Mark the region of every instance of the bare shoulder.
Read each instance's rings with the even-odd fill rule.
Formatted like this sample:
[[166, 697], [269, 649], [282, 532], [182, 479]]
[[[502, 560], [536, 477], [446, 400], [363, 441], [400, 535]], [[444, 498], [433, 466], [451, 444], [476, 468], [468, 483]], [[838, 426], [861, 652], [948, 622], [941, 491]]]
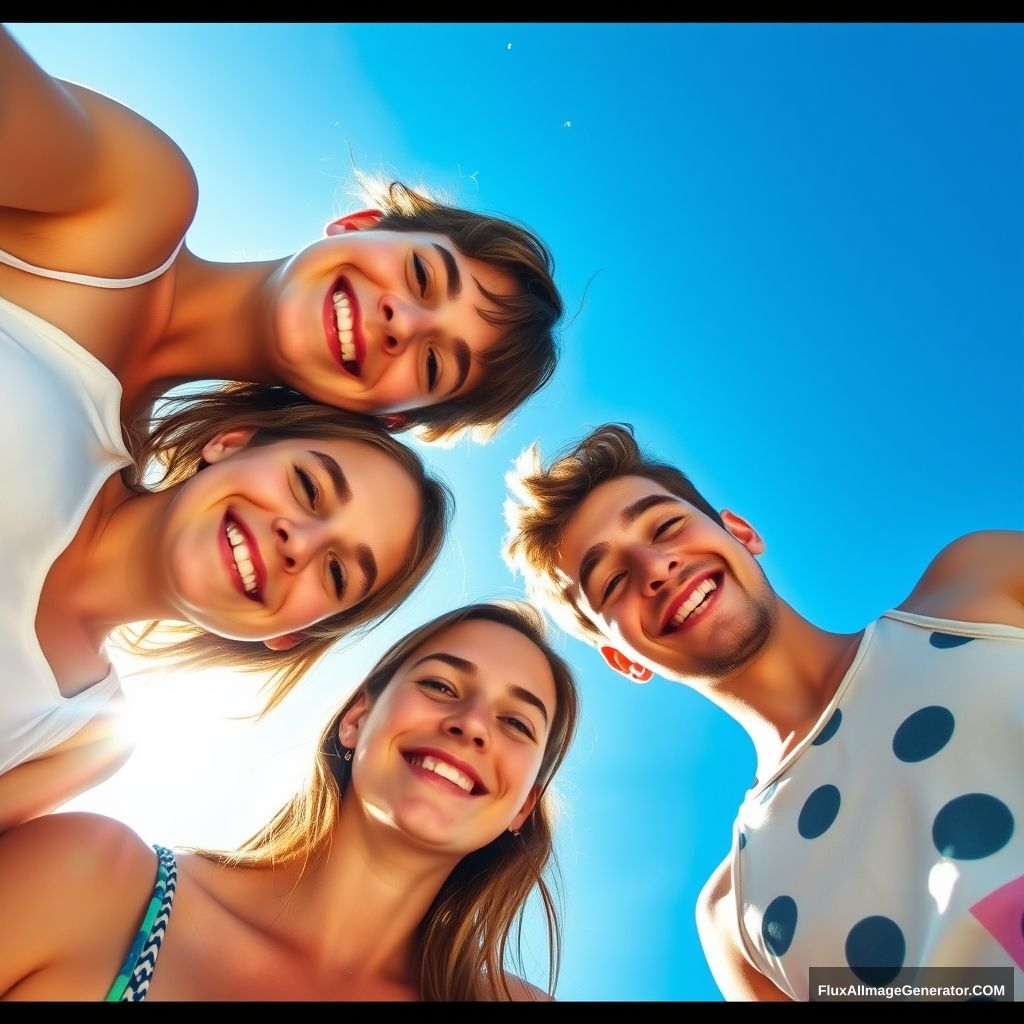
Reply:
[[85, 950], [102, 945], [108, 933], [120, 944], [126, 927], [130, 929], [138, 915], [139, 897], [152, 886], [156, 868], [155, 853], [127, 826], [99, 815], [72, 813], [37, 818], [0, 835], [0, 899], [4, 920], [0, 933], [0, 993], [9, 994], [21, 981]]
[[1024, 627], [1024, 531], [979, 531], [959, 538], [948, 545], [934, 558], [909, 596], [900, 606], [902, 610], [933, 616], [982, 622], [994, 622]]
[[513, 1001], [553, 1001], [553, 997], [543, 990], [516, 975], [506, 974], [505, 979]]
[[714, 979], [727, 1000], [784, 1001], [790, 998], [750, 964], [742, 951], [732, 886], [732, 854], [730, 853], [716, 869], [705, 884], [699, 896], [696, 911], [698, 934]]

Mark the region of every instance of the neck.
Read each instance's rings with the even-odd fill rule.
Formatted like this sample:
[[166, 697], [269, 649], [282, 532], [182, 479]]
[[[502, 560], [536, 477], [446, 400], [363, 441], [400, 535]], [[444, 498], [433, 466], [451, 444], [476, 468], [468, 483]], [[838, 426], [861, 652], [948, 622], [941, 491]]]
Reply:
[[393, 829], [369, 820], [353, 800], [344, 805], [324, 860], [308, 866], [302, 874], [298, 865], [289, 865], [272, 883], [275, 894], [261, 901], [260, 915], [279, 937], [301, 951], [306, 961], [327, 972], [347, 974], [355, 978], [419, 987], [417, 931], [444, 882], [460, 858], [451, 854], [431, 853], [413, 847]]
[[754, 742], [758, 765], [758, 778], [762, 780], [772, 773], [782, 758], [807, 736], [835, 694], [856, 653], [863, 633], [837, 634], [820, 629], [799, 615], [787, 604], [779, 600], [778, 618], [767, 642], [751, 660], [726, 678], [716, 682], [693, 681], [701, 692], [738, 721]]
[[273, 275], [287, 260], [235, 263], [219, 263], [203, 260], [184, 249], [175, 264], [175, 294], [168, 325], [158, 340], [135, 360], [134, 366], [125, 373], [125, 421], [146, 410], [151, 402], [170, 387], [190, 381], [212, 379], [274, 384], [281, 382], [268, 357], [273, 330], [273, 303], [270, 286]]
[[159, 556], [160, 520], [177, 491], [177, 487], [155, 493], [133, 494], [116, 475], [102, 489], [73, 541], [61, 556], [60, 561], [70, 608], [83, 624], [98, 649], [108, 634], [119, 625], [143, 620], [180, 618], [169, 599], [161, 560]]

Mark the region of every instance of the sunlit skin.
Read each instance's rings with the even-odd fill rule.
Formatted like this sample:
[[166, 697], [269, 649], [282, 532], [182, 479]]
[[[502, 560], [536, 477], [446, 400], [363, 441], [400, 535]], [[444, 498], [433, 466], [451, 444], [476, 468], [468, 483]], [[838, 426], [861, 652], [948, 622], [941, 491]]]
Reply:
[[[481, 356], [500, 340], [504, 330], [487, 322], [479, 311], [496, 311], [479, 289], [505, 295], [514, 291], [512, 279], [479, 260], [463, 256], [445, 236], [430, 234], [344, 228], [365, 223], [356, 215], [330, 226], [331, 235], [281, 264], [267, 282], [265, 293], [272, 300], [271, 349], [273, 364], [282, 379], [315, 399], [365, 413], [396, 413], [456, 399], [473, 391], [484, 373]], [[343, 293], [352, 322], [354, 361], [340, 359], [335, 306], [330, 297]]]
[[[462, 855], [486, 845], [508, 828], [518, 828], [536, 802], [536, 782], [555, 709], [555, 684], [546, 657], [529, 639], [508, 626], [480, 620], [460, 623], [436, 635], [413, 654], [370, 708], [363, 700], [341, 723], [341, 743], [355, 749], [352, 784], [358, 810], [353, 812], [369, 826], [394, 834], [393, 841], [431, 850], [451, 867]], [[472, 792], [411, 762], [429, 755], [455, 768], [473, 785]]]
[[[210, 465], [192, 478], [175, 495], [163, 514], [158, 559], [164, 570], [168, 599], [178, 616], [221, 635], [241, 639], [265, 639], [299, 634], [304, 627], [361, 603], [393, 579], [409, 556], [421, 505], [416, 484], [392, 458], [372, 445], [346, 440], [289, 440], [263, 446], [246, 446], [249, 431], [233, 431], [210, 441], [203, 453]], [[244, 538], [252, 566], [253, 593], [247, 593], [225, 530], [226, 514]]]
[[[462, 255], [446, 236], [376, 230], [380, 211], [362, 210], [329, 223], [324, 238], [287, 257], [260, 261], [220, 262], [202, 259], [183, 246], [166, 270], [148, 283], [111, 289], [55, 280], [0, 264], [0, 295], [55, 325], [106, 365], [123, 384], [122, 419], [130, 423], [168, 388], [188, 381], [218, 379], [289, 385], [318, 401], [365, 414], [391, 414], [431, 406], [473, 393], [485, 371], [480, 358], [501, 337], [503, 329], [488, 324], [478, 310], [494, 310], [479, 286], [504, 296], [517, 290], [510, 277], [482, 262]], [[0, 148], [20, 156], [0, 182], [0, 246], [23, 261], [45, 269], [109, 279], [132, 279], [162, 267], [193, 223], [199, 195], [195, 173], [184, 154], [164, 133], [133, 111], [85, 87], [51, 78], [0, 28], [0, 91], [12, 101], [0, 125]], [[356, 312], [357, 365], [343, 366], [331, 336], [331, 294], [345, 286]]]
[[[650, 670], [662, 670], [679, 678], [713, 681], [729, 674], [755, 655], [766, 640], [775, 616], [775, 596], [754, 557], [765, 547], [758, 534], [740, 517], [724, 512], [724, 528], [656, 482], [642, 477], [622, 476], [602, 484], [587, 495], [560, 538], [558, 567], [579, 586], [572, 588], [586, 612], [610, 643], [604, 650], [610, 661], [614, 650]], [[715, 588], [706, 594], [695, 612], [678, 626], [673, 621], [705, 580]]]

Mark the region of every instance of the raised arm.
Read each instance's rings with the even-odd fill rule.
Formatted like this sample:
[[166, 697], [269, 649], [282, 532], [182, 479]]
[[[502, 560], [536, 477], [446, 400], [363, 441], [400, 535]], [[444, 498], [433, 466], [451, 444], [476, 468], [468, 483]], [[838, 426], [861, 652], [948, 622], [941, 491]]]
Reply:
[[122, 695], [109, 706], [107, 712], [96, 717], [53, 752], [18, 766], [0, 776], [0, 833], [31, 819], [47, 813], [112, 775], [129, 757], [133, 748], [132, 739], [122, 730], [122, 718], [119, 712], [125, 700]]
[[[130, 257], [139, 252], [144, 263], [139, 272], [150, 269], [151, 251], [161, 252], [180, 238], [195, 212], [196, 192], [192, 169], [177, 146], [155, 126], [119, 103], [83, 87], [58, 80], [39, 67], [6, 29], [0, 29], [0, 206], [17, 211], [68, 218], [78, 214], [98, 213], [105, 229], [124, 222], [121, 243]], [[31, 233], [33, 222], [20, 223], [8, 213], [2, 225], [6, 236]], [[131, 233], [129, 217], [139, 217], [144, 230]], [[91, 272], [113, 276], [119, 272], [100, 269]]]
[[706, 883], [699, 898], [697, 910], [698, 933], [712, 974], [726, 1000], [769, 1001], [789, 1001], [789, 997], [748, 962], [741, 950], [731, 885], [731, 853]]

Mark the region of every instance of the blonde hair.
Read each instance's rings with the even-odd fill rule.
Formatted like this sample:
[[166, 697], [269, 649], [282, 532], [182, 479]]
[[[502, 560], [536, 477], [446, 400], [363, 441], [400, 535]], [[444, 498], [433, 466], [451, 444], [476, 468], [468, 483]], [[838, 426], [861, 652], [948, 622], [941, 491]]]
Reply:
[[347, 703], [329, 721], [319, 737], [308, 787], [288, 802], [268, 824], [233, 852], [197, 851], [219, 863], [255, 867], [299, 859], [306, 864], [328, 853], [344, 796], [351, 780], [351, 762], [344, 759], [338, 736], [339, 722], [363, 693], [375, 701], [414, 652], [435, 635], [462, 622], [481, 620], [506, 625], [530, 639], [546, 657], [555, 681], [556, 704], [537, 781], [541, 797], [516, 836], [506, 832], [481, 849], [464, 857], [446, 880], [419, 928], [420, 994], [424, 1000], [511, 999], [504, 963], [510, 937], [531, 892], [537, 886], [548, 929], [550, 989], [556, 984], [560, 959], [561, 937], [556, 900], [544, 874], [554, 865], [549, 785], [572, 744], [578, 716], [578, 696], [570, 668], [549, 646], [542, 617], [522, 601], [474, 604], [439, 616], [403, 638], [382, 657]]
[[489, 440], [512, 412], [549, 382], [557, 365], [558, 352], [553, 330], [563, 314], [563, 304], [553, 278], [554, 262], [551, 252], [539, 236], [524, 225], [445, 204], [396, 180], [391, 182], [357, 171], [362, 199], [384, 212], [377, 227], [383, 230], [432, 233], [446, 236], [465, 257], [478, 259], [512, 278], [517, 290], [511, 294], [492, 293], [481, 286], [481, 292], [494, 309], [478, 310], [486, 322], [504, 329], [503, 337], [479, 357], [484, 369], [481, 381], [468, 394], [436, 405], [413, 410], [385, 420], [398, 420], [402, 429], [413, 428], [422, 441], [449, 444], [467, 433], [482, 441]]
[[[223, 638], [194, 625], [163, 622], [147, 622], [138, 633], [122, 629], [118, 640], [134, 653], [168, 658], [177, 665], [202, 668], [224, 667], [268, 674], [267, 695], [263, 713], [277, 705], [335, 641], [356, 631], [366, 631], [387, 618], [424, 578], [440, 551], [454, 502], [446, 486], [426, 474], [420, 458], [370, 419], [310, 401], [287, 387], [234, 383], [210, 392], [192, 393], [166, 401], [148, 434], [139, 441], [137, 467], [155, 464], [163, 469], [162, 477], [150, 489], [161, 490], [183, 482], [205, 467], [202, 448], [216, 434], [235, 428], [256, 428], [247, 445], [260, 446], [291, 438], [343, 439], [369, 445], [390, 456], [416, 483], [422, 505], [413, 546], [406, 563], [392, 580], [362, 603], [303, 629], [300, 642], [288, 651], [272, 651], [261, 642]], [[137, 490], [144, 490], [137, 476], [130, 484]]]
[[605, 638], [577, 604], [578, 584], [557, 568], [557, 555], [562, 536], [571, 518], [588, 494], [603, 483], [621, 476], [634, 475], [651, 479], [722, 525], [721, 516], [681, 471], [671, 465], [648, 458], [637, 445], [631, 424], [605, 424], [557, 455], [545, 471], [538, 442], [523, 451], [505, 480], [512, 494], [505, 502], [505, 516], [509, 531], [504, 539], [503, 554], [508, 568], [524, 577], [529, 598], [546, 609], [564, 630], [588, 643], [597, 643]]

